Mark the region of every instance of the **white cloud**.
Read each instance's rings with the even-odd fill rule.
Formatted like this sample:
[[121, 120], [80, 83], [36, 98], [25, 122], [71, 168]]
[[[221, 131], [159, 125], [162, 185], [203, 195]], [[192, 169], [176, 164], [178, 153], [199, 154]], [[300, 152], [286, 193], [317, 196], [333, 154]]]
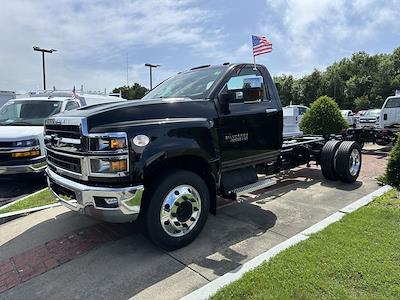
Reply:
[[400, 13], [397, 8], [399, 3], [395, 0], [389, 1], [358, 0], [354, 2], [350, 2], [343, 0], [332, 1], [328, 0], [304, 0], [300, 1], [292, 0], [266, 0], [269, 16], [261, 26], [262, 30], [269, 32], [274, 44], [274, 48], [282, 51], [288, 63], [294, 66], [292, 72], [308, 72], [315, 68], [321, 68], [333, 61], [326, 61], [326, 57], [341, 57], [346, 56], [359, 49], [364, 49], [376, 40], [383, 31], [392, 28], [399, 28]]
[[[82, 83], [96, 89], [108, 88], [126, 83], [126, 53], [130, 50], [131, 61], [137, 63], [142, 61], [135, 60], [139, 52], [151, 51], [153, 47], [180, 45], [189, 46], [198, 51], [215, 48], [219, 29], [208, 26], [209, 19], [215, 16], [209, 11], [198, 8], [192, 0], [161, 0], [131, 1], [127, 0], [109, 1], [54, 0], [34, 1], [16, 0], [2, 3], [2, 16], [0, 20], [2, 31], [0, 53], [0, 89], [32, 89], [41, 87], [41, 57], [32, 51], [32, 46], [51, 47], [60, 51], [46, 56], [48, 85], [69, 85]], [[143, 71], [132, 71], [131, 80], [136, 80], [147, 85], [147, 69], [142, 66]], [[174, 72], [165, 68], [157, 69], [156, 74], [170, 74]], [[157, 59], [162, 59], [162, 55], [157, 55]]]

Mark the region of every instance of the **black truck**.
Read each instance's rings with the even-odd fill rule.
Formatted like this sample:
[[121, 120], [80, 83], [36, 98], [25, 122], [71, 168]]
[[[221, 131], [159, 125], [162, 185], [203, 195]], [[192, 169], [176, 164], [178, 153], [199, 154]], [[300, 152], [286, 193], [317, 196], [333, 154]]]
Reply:
[[110, 104], [87, 107], [51, 117], [45, 123], [45, 139], [48, 167], [46, 171], [50, 189], [65, 206], [73, 210], [110, 222], [129, 222], [140, 219], [151, 241], [170, 251], [188, 244], [200, 233], [210, 212], [215, 215], [217, 196], [233, 199], [243, 194], [273, 185], [275, 181], [272, 175], [302, 165], [307, 165], [312, 161], [320, 164], [324, 176], [330, 180], [340, 180], [351, 183], [357, 179], [361, 166], [361, 148], [355, 141], [342, 141], [340, 137], [306, 136], [283, 139], [283, 120], [281, 103], [274, 83], [266, 67], [262, 65], [224, 63], [217, 66], [201, 66], [179, 73], [160, 84], [141, 99], [121, 104]]

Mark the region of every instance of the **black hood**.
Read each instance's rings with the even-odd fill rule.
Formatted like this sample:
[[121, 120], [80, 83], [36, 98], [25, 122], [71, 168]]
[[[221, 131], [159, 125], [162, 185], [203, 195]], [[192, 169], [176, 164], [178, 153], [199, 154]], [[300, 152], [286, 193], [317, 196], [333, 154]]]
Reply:
[[217, 115], [215, 107], [214, 101], [206, 99], [196, 100], [185, 98], [137, 100], [132, 100], [127, 102], [112, 104], [108, 104], [85, 107], [62, 114], [59, 117], [74, 117], [87, 118], [88, 131], [99, 131], [124, 124], [131, 122], [137, 123], [141, 121], [146, 124], [150, 120], [158, 120], [176, 118], [200, 118], [215, 119]]

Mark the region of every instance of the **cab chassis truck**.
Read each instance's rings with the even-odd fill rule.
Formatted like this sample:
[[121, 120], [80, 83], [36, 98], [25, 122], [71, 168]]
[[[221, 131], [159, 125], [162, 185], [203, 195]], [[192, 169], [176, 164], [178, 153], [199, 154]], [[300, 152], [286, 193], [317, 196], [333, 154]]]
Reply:
[[[216, 214], [217, 196], [232, 198], [273, 185], [272, 175], [287, 170], [314, 162], [320, 165], [325, 178], [351, 183], [357, 180], [361, 166], [361, 148], [355, 141], [342, 141], [340, 136], [325, 137], [313, 135], [291, 138], [282, 138], [283, 124], [282, 107], [276, 87], [266, 67], [262, 65], [224, 63], [217, 66], [201, 66], [179, 73], [157, 86], [141, 99], [122, 104], [108, 104], [84, 108], [51, 117], [45, 123], [45, 140], [48, 166], [46, 170], [49, 187], [62, 204], [74, 211], [110, 222], [131, 222], [138, 219], [153, 242], [163, 248], [169, 250], [180, 248], [194, 240], [204, 226], [209, 212]], [[270, 175], [260, 179], [258, 174]]]

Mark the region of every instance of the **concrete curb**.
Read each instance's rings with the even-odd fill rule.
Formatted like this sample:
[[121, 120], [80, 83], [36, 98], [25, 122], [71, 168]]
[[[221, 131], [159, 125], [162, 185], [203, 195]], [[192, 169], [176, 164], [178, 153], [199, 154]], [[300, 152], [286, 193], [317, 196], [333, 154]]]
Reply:
[[46, 186], [46, 188], [39, 190], [33, 193], [18, 199], [12, 202], [6, 204], [0, 207], [0, 209], [6, 208], [14, 204], [26, 199], [27, 198], [35, 195], [46, 190], [47, 188]]
[[23, 215], [41, 210], [49, 208], [61, 206], [61, 204], [59, 203], [53, 203], [55, 204], [51, 204], [37, 207], [21, 210], [8, 213], [0, 214], [0, 219], [5, 218], [12, 217], [16, 216]]
[[374, 198], [383, 194], [390, 190], [392, 187], [385, 185], [377, 190], [357, 200], [321, 221], [311, 226], [300, 233], [294, 236], [252, 259], [235, 269], [212, 281], [200, 288], [181, 298], [183, 300], [189, 300], [208, 299], [223, 287], [239, 279], [247, 272], [255, 268], [279, 253], [284, 250], [301, 242], [308, 239], [310, 235], [320, 231], [343, 218], [346, 214], [350, 213], [370, 203]]

